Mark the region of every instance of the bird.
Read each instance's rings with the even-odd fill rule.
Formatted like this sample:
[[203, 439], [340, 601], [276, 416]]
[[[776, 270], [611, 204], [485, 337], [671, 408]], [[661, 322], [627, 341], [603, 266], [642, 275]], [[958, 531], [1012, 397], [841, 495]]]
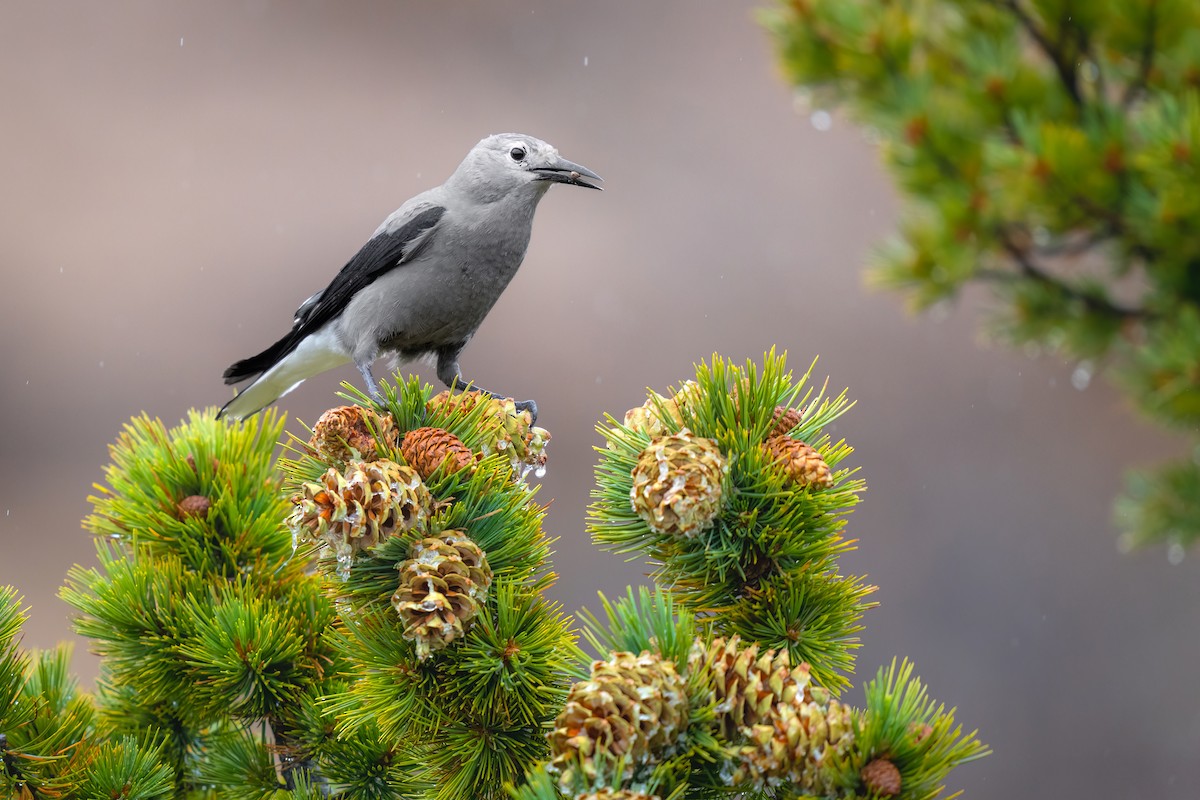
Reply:
[[[530, 135], [506, 133], [488, 136], [473, 147], [445, 183], [412, 197], [386, 218], [371, 237], [324, 288], [306, 299], [295, 312], [290, 332], [261, 352], [232, 364], [222, 375], [227, 386], [253, 379], [218, 411], [217, 418], [245, 419], [279, 399], [308, 378], [351, 361], [357, 368], [371, 397], [382, 398], [370, 367], [384, 354], [405, 361], [431, 357], [436, 359], [436, 376], [450, 389], [468, 387], [498, 398], [508, 397], [464, 381], [458, 358], [521, 265], [529, 243], [535, 209], [553, 183], [600, 190], [601, 177], [591, 170], [561, 157], [555, 147]], [[514, 405], [537, 419], [537, 402], [527, 399]]]

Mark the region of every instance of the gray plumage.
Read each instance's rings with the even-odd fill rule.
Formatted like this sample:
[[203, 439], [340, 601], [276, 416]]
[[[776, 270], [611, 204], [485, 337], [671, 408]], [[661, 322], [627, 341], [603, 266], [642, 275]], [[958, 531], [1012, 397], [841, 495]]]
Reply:
[[[412, 198], [390, 215], [326, 288], [306, 300], [295, 313], [292, 331], [263, 352], [234, 364], [223, 373], [227, 384], [255, 379], [217, 414], [241, 420], [264, 408], [309, 377], [347, 362], [355, 363], [371, 395], [379, 395], [370, 367], [380, 355], [394, 354], [404, 361], [431, 354], [436, 357], [438, 378], [449, 387], [464, 386], [457, 358], [520, 266], [526, 252], [536, 206], [552, 182], [597, 189], [598, 174], [560, 157], [554, 147], [531, 136], [499, 133], [476, 144], [446, 183]], [[524, 400], [517, 406], [529, 409], [536, 419], [536, 403]]]

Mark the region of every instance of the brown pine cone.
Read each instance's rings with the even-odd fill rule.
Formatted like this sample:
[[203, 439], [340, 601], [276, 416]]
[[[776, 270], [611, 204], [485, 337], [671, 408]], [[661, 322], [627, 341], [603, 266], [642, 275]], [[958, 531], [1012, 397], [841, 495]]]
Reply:
[[396, 432], [394, 421], [390, 415], [381, 415], [365, 407], [351, 405], [333, 408], [324, 412], [314, 426], [309, 445], [322, 460], [332, 465], [341, 465], [355, 459], [370, 461], [376, 458], [378, 445], [382, 445], [386, 448], [395, 446]]
[[900, 794], [902, 782], [899, 770], [891, 761], [881, 758], [877, 758], [863, 767], [860, 775], [868, 790], [878, 795], [885, 796], [895, 796]]
[[399, 446], [406, 462], [418, 472], [424, 480], [428, 477], [445, 463], [447, 473], [454, 473], [473, 464], [475, 459], [470, 449], [455, 435], [441, 428], [431, 427], [423, 427], [407, 432]]
[[795, 409], [783, 406], [777, 406], [774, 410], [772, 416], [772, 427], [767, 436], [786, 435], [802, 421], [801, 413]]
[[802, 441], [785, 435], [772, 435], [763, 444], [773, 462], [779, 464], [793, 482], [802, 486], [830, 487], [834, 482], [831, 470], [818, 451]]
[[205, 517], [211, 506], [211, 502], [208, 497], [201, 495], [193, 495], [185, 498], [177, 504], [177, 515], [180, 520], [192, 517]]

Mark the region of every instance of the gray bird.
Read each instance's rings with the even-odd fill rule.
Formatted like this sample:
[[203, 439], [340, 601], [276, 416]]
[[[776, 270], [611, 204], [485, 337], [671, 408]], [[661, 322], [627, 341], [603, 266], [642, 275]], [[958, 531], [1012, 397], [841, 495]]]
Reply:
[[[556, 149], [542, 140], [519, 134], [497, 134], [479, 141], [444, 184], [411, 198], [385, 220], [370, 239], [324, 289], [307, 299], [296, 311], [292, 331], [261, 353], [233, 364], [223, 373], [226, 385], [255, 379], [222, 408], [217, 416], [245, 419], [284, 395], [307, 378], [350, 361], [356, 365], [373, 397], [380, 394], [370, 368], [379, 355], [394, 355], [405, 361], [427, 356], [436, 357], [436, 377], [450, 388], [464, 387], [458, 357], [521, 264], [528, 246], [535, 209], [551, 184], [560, 183], [594, 189], [601, 178], [587, 168], [560, 157]], [[536, 417], [537, 405], [531, 400], [516, 404]], [[501, 396], [475, 385], [477, 390]]]

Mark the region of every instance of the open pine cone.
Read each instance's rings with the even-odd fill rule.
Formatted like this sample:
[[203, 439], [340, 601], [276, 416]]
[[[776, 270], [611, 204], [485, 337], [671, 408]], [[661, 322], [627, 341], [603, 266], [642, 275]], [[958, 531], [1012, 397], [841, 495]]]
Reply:
[[604, 774], [604, 766], [623, 756], [627, 757], [625, 778], [631, 777], [636, 766], [654, 762], [671, 752], [688, 725], [688, 701], [685, 679], [676, 672], [673, 664], [652, 653], [613, 652], [607, 660], [593, 662], [590, 679], [574, 684], [549, 736], [552, 757], [551, 768], [560, 773], [560, 784], [565, 787], [581, 776], [593, 784], [606, 783], [611, 776]]
[[432, 509], [432, 497], [417, 473], [409, 467], [387, 460], [366, 462], [352, 462], [343, 473], [331, 467], [317, 482], [305, 482], [292, 500], [294, 509], [288, 521], [297, 541], [321, 543], [322, 556], [331, 552], [338, 558], [340, 572], [345, 576], [355, 553], [364, 548], [372, 547], [396, 532], [409, 530], [425, 521]]
[[397, 432], [394, 421], [390, 415], [380, 415], [371, 409], [355, 405], [331, 408], [322, 414], [314, 426], [309, 445], [320, 459], [328, 464], [339, 466], [356, 459], [371, 460], [377, 456], [377, 446], [392, 447], [396, 444]]
[[709, 526], [722, 508], [723, 479], [728, 468], [715, 441], [695, 436], [685, 428], [678, 433], [654, 438], [642, 453], [632, 473], [631, 507], [656, 532], [694, 537]]
[[716, 711], [722, 734], [738, 755], [733, 781], [753, 783], [761, 788], [783, 779], [795, 784], [806, 794], [824, 795], [831, 786], [823, 767], [830, 752], [844, 753], [852, 741], [850, 710], [831, 698], [826, 690], [811, 685], [808, 664], [790, 668], [787, 651], [759, 653], [756, 643], [742, 649], [737, 636], [728, 640], [716, 639], [707, 647], [698, 639], [691, 654], [693, 669], [704, 664], [712, 676], [712, 683], [717, 701]]
[[422, 660], [464, 634], [485, 603], [492, 578], [492, 573], [483, 550], [460, 530], [452, 530], [414, 543], [409, 559], [399, 564], [400, 584], [391, 601], [405, 624], [404, 638], [415, 641], [418, 658]]
[[482, 403], [485, 407], [480, 420], [481, 454], [485, 456], [497, 453], [505, 454], [515, 470], [523, 473], [527, 468], [543, 468], [547, 459], [546, 446], [551, 437], [548, 431], [532, 424], [532, 415], [527, 411], [518, 412], [512, 398], [496, 398], [479, 391], [471, 391], [454, 394], [444, 391], [428, 400], [426, 407], [430, 413], [469, 413]]
[[625, 426], [654, 438], [681, 428], [685, 423], [681, 410], [697, 400], [700, 389], [698, 383], [688, 380], [669, 398], [653, 392], [643, 405], [633, 408], [626, 412], [624, 419]]

